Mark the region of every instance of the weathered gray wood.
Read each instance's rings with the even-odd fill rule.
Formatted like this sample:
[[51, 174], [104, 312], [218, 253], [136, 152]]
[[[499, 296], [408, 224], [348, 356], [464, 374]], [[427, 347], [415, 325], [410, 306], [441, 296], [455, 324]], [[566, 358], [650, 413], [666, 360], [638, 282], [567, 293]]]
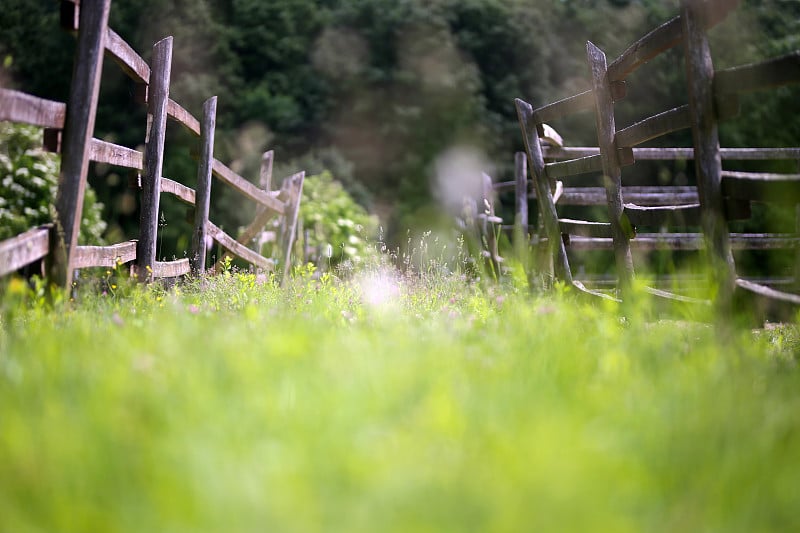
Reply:
[[591, 110], [593, 103], [592, 91], [586, 91], [541, 107], [533, 111], [532, 120], [537, 124], [539, 124], [557, 119], [565, 116], [583, 111]]
[[779, 291], [772, 288], [739, 278], [735, 282], [737, 287], [761, 297], [767, 298], [774, 301], [792, 305], [793, 306], [800, 306], [800, 295]]
[[595, 99], [595, 110], [598, 145], [602, 162], [602, 169], [608, 205], [608, 212], [615, 248], [615, 256], [622, 295], [629, 291], [634, 275], [633, 262], [629, 242], [632, 230], [624, 214], [621, 181], [621, 171], [615, 141], [615, 123], [612, 98], [610, 90], [605, 54], [591, 42], [587, 42], [587, 58], [591, 71], [593, 92]]
[[49, 250], [49, 242], [50, 226], [45, 226], [32, 229], [15, 237], [0, 242], [0, 277], [24, 267], [41, 259], [47, 255]]
[[[623, 201], [640, 205], [651, 206], [685, 205], [699, 202], [696, 187], [687, 186], [683, 187], [674, 186], [656, 187], [635, 187], [623, 187]], [[569, 187], [563, 189], [559, 204], [564, 205], [587, 206], [595, 206], [606, 205], [606, 196], [605, 189], [600, 187]], [[535, 198], [535, 192], [531, 194], [531, 198]]]
[[608, 66], [608, 79], [615, 81], [624, 79], [631, 73], [651, 59], [666, 50], [670, 49], [680, 42], [682, 29], [679, 17], [676, 17], [653, 30], [633, 44]]
[[602, 171], [602, 160], [599, 154], [581, 158], [553, 163], [546, 163], [545, 168], [547, 176], [552, 179], [577, 175], [587, 173]]
[[[676, 251], [697, 251], [706, 249], [706, 244], [703, 233], [638, 233], [635, 239], [631, 240], [631, 249], [638, 251], [671, 250]], [[734, 233], [730, 235], [731, 250], [777, 250], [796, 249], [800, 244], [800, 238], [785, 234], [767, 234], [763, 233], [743, 234]], [[596, 238], [576, 236], [570, 238], [570, 248], [576, 250], [613, 250], [613, 240], [608, 238]]]
[[103, 58], [104, 40], [110, 8], [110, 0], [83, 0], [80, 12], [80, 30], [78, 36], [69, 100], [64, 125], [61, 169], [55, 204], [56, 220], [50, 240], [51, 249], [49, 271], [50, 280], [63, 287], [68, 287], [72, 279], [72, 263], [79, 233], [89, 162], [89, 152], [94, 129]]
[[66, 104], [40, 98], [18, 91], [0, 88], [0, 121], [7, 121], [28, 124], [47, 128], [62, 129], [64, 125], [66, 112]]
[[616, 144], [620, 147], [633, 147], [637, 145], [669, 133], [691, 127], [688, 104], [674, 109], [649, 117], [635, 124], [618, 131], [616, 134]]
[[107, 30], [105, 45], [106, 53], [117, 63], [126, 75], [136, 82], [146, 84], [150, 81], [150, 67], [140, 55], [120, 36], [109, 27]]
[[157, 234], [160, 200], [160, 183], [163, 165], [163, 160], [169, 92], [173, 41], [170, 36], [154, 44], [148, 94], [148, 124], [144, 158], [144, 171], [142, 177], [142, 197], [140, 217], [140, 233], [137, 251], [137, 269], [141, 281], [150, 281], [148, 273], [153, 272], [156, 261]]
[[[664, 288], [668, 288], [674, 291], [676, 290], [695, 289], [707, 287], [707, 277], [699, 275], [682, 273], [684, 274], [662, 275], [648, 280], [648, 284], [654, 287]], [[580, 281], [587, 285], [594, 287], [614, 287], [617, 283], [617, 277], [604, 274], [596, 275], [586, 274], [581, 277]], [[787, 286], [791, 286], [794, 282], [793, 278], [787, 277], [751, 277], [741, 278], [754, 283], [772, 287]]]
[[483, 210], [482, 218], [480, 214], [478, 216], [481, 221], [481, 232], [485, 243], [489, 261], [493, 276], [497, 279], [499, 278], [499, 262], [500, 262], [494, 225], [496, 220], [494, 206], [494, 193], [491, 177], [484, 173], [482, 175], [482, 200], [478, 210]]
[[700, 204], [657, 206], [643, 206], [627, 203], [624, 206], [625, 214], [630, 222], [635, 226], [698, 226], [700, 223]]
[[800, 82], [800, 51], [795, 51], [786, 55], [761, 62], [719, 71], [715, 74], [715, 89], [717, 95], [743, 93], [777, 87], [784, 85]]
[[612, 231], [611, 224], [606, 222], [586, 221], [563, 218], [560, 218], [559, 224], [562, 234], [589, 237], [612, 237]]
[[143, 168], [143, 155], [141, 152], [119, 145], [93, 138], [90, 145], [89, 157], [91, 161], [140, 170]]
[[644, 287], [644, 290], [647, 294], [671, 301], [677, 302], [688, 303], [696, 305], [710, 306], [712, 302], [709, 300], [696, 298], [678, 294], [651, 287]]
[[162, 176], [160, 180], [160, 191], [163, 193], [168, 193], [176, 197], [183, 202], [189, 205], [194, 206], [196, 202], [196, 191], [182, 184]]
[[[516, 206], [515, 213], [515, 227], [513, 238], [517, 259], [521, 261], [525, 264], [527, 257], [527, 249], [529, 240], [528, 225], [529, 218], [527, 164], [526, 154], [518, 151], [515, 155], [515, 202]], [[496, 183], [494, 187], [497, 191]]]
[[800, 200], [800, 174], [777, 174], [737, 172], [723, 171], [721, 188], [723, 196], [754, 201], [790, 204], [797, 204]]
[[285, 214], [285, 207], [283, 203], [247, 180], [234, 172], [222, 163], [215, 159], [212, 168], [213, 174], [219, 179], [252, 200], [253, 200], [281, 215]]
[[201, 134], [201, 129], [200, 122], [187, 110], [170, 98], [167, 103], [167, 115], [171, 118], [194, 134], [200, 136]]
[[191, 270], [189, 260], [186, 258], [178, 260], [165, 262], [160, 261], [156, 261], [152, 269], [152, 279], [175, 278], [188, 274]]
[[[800, 148], [782, 147], [784, 148], [721, 148], [720, 153], [723, 160], [781, 160], [800, 159]], [[636, 160], [653, 160], [694, 159], [694, 148], [632, 148], [633, 155]], [[558, 160], [580, 158], [599, 154], [599, 149], [595, 147], [568, 147], [558, 148], [545, 145], [542, 149], [545, 158]]]
[[274, 262], [271, 260], [262, 256], [238, 242], [211, 222], [208, 222], [207, 230], [209, 235], [222, 246], [235, 255], [263, 270], [270, 271], [274, 270]]
[[[652, 31], [634, 43], [608, 66], [609, 80], [614, 81], [622, 80], [648, 61], [663, 52], [677, 45], [681, 40], [683, 29], [680, 17], [675, 17]], [[739, 0], [707, 0], [703, 6], [707, 11], [708, 15], [705, 20], [704, 28], [708, 29], [718, 24], [739, 4]]]
[[564, 244], [560, 236], [561, 232], [558, 221], [558, 217], [548, 179], [545, 170], [545, 166], [531, 105], [520, 99], [516, 99], [515, 104], [524, 142], [534, 186], [537, 193], [537, 199], [541, 219], [544, 225], [553, 261], [554, 272], [556, 277], [571, 284], [573, 280]]
[[217, 96], [207, 99], [203, 107], [203, 119], [201, 127], [201, 149], [198, 169], [195, 202], [195, 213], [191, 247], [191, 265], [194, 275], [201, 275], [205, 273], [206, 265], [206, 250], [207, 228], [209, 214], [212, 182], [212, 169], [214, 158], [214, 143], [216, 120]]
[[537, 125], [537, 131], [540, 138], [540, 142], [545, 143], [552, 146], [563, 146], [563, 139], [557, 131], [553, 128], [546, 124], [542, 123]]
[[703, 231], [708, 244], [712, 282], [716, 285], [718, 309], [725, 315], [731, 310], [733, 293], [736, 276], [729, 235], [724, 216], [724, 207], [721, 188], [721, 160], [713, 85], [714, 72], [707, 35], [704, 30], [708, 23], [704, 11], [705, 6], [697, 0], [681, 0], [681, 11], [689, 103], [692, 121], [692, 133], [695, 152], [695, 167], [699, 198], [702, 211]]
[[111, 268], [135, 260], [136, 256], [136, 241], [130, 241], [109, 246], [77, 246], [74, 262], [74, 268], [104, 267]]
[[289, 178], [290, 188], [290, 196], [287, 202], [287, 212], [284, 218], [283, 225], [282, 239], [283, 261], [284, 266], [283, 270], [282, 285], [286, 283], [288, 279], [292, 263], [292, 252], [296, 237], [296, 233], [298, 224], [299, 210], [302, 198], [302, 193], [305, 175], [305, 172], [301, 172]]
[[263, 154], [260, 169], [260, 175], [259, 186], [266, 192], [270, 192], [272, 189], [272, 178], [274, 154], [274, 150], [269, 150]]

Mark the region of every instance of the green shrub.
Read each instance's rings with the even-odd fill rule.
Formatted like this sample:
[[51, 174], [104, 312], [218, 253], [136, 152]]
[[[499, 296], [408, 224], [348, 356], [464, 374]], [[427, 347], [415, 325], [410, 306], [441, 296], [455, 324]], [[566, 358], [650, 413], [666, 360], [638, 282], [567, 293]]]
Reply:
[[[7, 123], [0, 123], [0, 240], [7, 239], [38, 226], [52, 222], [52, 212], [57, 190], [59, 167], [59, 156], [45, 151], [41, 147], [42, 132], [40, 128], [30, 126]], [[87, 186], [85, 194], [83, 214], [80, 231], [80, 242], [88, 244], [102, 244], [102, 235], [106, 227], [102, 217], [103, 204], [97, 202], [94, 190]]]
[[329, 172], [325, 171], [320, 174], [305, 178], [300, 212], [303, 228], [309, 232], [306, 246], [313, 249], [311, 260], [329, 259], [329, 265], [334, 266], [348, 262], [355, 264], [360, 263], [376, 253], [370, 243], [375, 237], [378, 225], [375, 217], [368, 214], [364, 208], [357, 203], [342, 186]]

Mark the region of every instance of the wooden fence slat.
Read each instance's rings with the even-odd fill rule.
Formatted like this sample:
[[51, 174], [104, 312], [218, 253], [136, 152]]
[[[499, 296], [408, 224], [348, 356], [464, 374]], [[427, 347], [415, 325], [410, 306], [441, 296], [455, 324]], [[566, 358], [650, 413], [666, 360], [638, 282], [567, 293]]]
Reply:
[[611, 224], [605, 222], [587, 221], [563, 218], [559, 219], [559, 226], [562, 234], [590, 237], [606, 237], [610, 238], [612, 234]]
[[195, 206], [196, 200], [196, 194], [195, 190], [180, 183], [162, 176], [160, 180], [160, 192], [170, 194], [174, 196], [184, 203], [191, 206]]
[[[695, 251], [707, 249], [703, 233], [640, 233], [630, 241], [632, 249], [638, 251], [653, 251], [667, 249], [674, 251]], [[795, 237], [784, 234], [734, 234], [730, 235], [731, 249], [736, 251], [747, 250], [780, 250], [797, 248], [800, 244], [800, 237]], [[576, 236], [570, 238], [570, 248], [574, 250], [613, 250], [612, 238], [593, 238]]]
[[563, 177], [567, 177], [587, 173], [602, 171], [602, 163], [601, 156], [598, 154], [581, 158], [553, 163], [546, 163], [545, 168], [547, 176], [552, 179]]
[[218, 243], [232, 253], [237, 256], [265, 271], [270, 271], [274, 270], [274, 261], [264, 257], [240, 243], [211, 222], [208, 222], [208, 234]]
[[282, 285], [287, 282], [292, 263], [292, 252], [296, 238], [300, 204], [302, 199], [302, 193], [305, 176], [305, 172], [301, 172], [289, 178], [289, 197], [286, 204], [288, 211], [283, 219], [282, 246], [284, 267], [283, 270]]
[[201, 139], [201, 152], [198, 166], [194, 224], [193, 229], [191, 247], [191, 265], [194, 275], [201, 275], [205, 273], [206, 265], [206, 242], [212, 183], [212, 166], [214, 158], [214, 143], [216, 120], [217, 96], [207, 99], [203, 107], [203, 117]]
[[214, 159], [212, 170], [214, 175], [219, 179], [252, 200], [257, 202], [281, 215], [285, 214], [285, 205], [280, 201], [237, 174], [218, 160]]
[[63, 129], [66, 115], [66, 104], [37, 97], [18, 91], [0, 88], [0, 121], [6, 121], [56, 129]]
[[262, 159], [260, 167], [260, 176], [259, 185], [264, 191], [269, 192], [272, 190], [272, 178], [274, 155], [274, 150], [269, 150], [262, 155]]
[[[618, 81], [623, 80], [642, 65], [663, 52], [679, 44], [683, 33], [681, 18], [679, 15], [650, 32], [630, 46], [608, 66], [608, 74], [610, 81]], [[718, 24], [739, 4], [739, 0], [707, 0], [703, 6], [707, 11], [704, 28], [708, 29]]]
[[567, 115], [590, 110], [593, 104], [593, 96], [591, 91], [586, 91], [541, 107], [535, 110], [532, 118], [535, 123], [539, 124], [557, 119]]
[[201, 136], [201, 129], [200, 122], [186, 109], [172, 99], [168, 99], [167, 106], [167, 115], [196, 135]]
[[[720, 154], [723, 160], [795, 160], [800, 159], [800, 148], [784, 147], [776, 148], [720, 148]], [[636, 160], [653, 160], [694, 159], [694, 148], [633, 148], [633, 155]], [[546, 146], [542, 148], [545, 158], [558, 160], [585, 157], [599, 154], [599, 149], [595, 147], [567, 147], [559, 148]]]
[[49, 242], [50, 226], [46, 226], [32, 229], [17, 236], [0, 242], [0, 277], [15, 271], [41, 259], [47, 255], [49, 250]]
[[718, 286], [717, 297], [718, 310], [724, 315], [730, 313], [736, 276], [729, 235], [724, 216], [724, 207], [721, 188], [721, 160], [713, 83], [714, 72], [707, 35], [704, 30], [707, 20], [703, 15], [704, 6], [695, 0], [682, 0], [681, 9], [688, 94], [692, 121], [692, 133], [695, 152], [695, 169], [702, 214], [704, 235], [708, 242], [711, 275], [713, 283]]
[[800, 51], [795, 51], [786, 55], [757, 63], [745, 65], [716, 72], [714, 80], [716, 95], [735, 94], [756, 91], [800, 82]]
[[616, 134], [616, 144], [620, 147], [633, 147], [637, 145], [656, 138], [666, 134], [691, 127], [689, 108], [687, 104], [679, 107], [647, 118], [637, 123], [620, 130]]
[[68, 287], [72, 280], [72, 262], [80, 227], [89, 161], [90, 146], [94, 130], [103, 59], [104, 41], [110, 8], [110, 0], [82, 0], [82, 8], [79, 15], [80, 25], [75, 56], [75, 63], [63, 133], [61, 169], [55, 204], [57, 221], [50, 239], [51, 252], [49, 273], [51, 281], [63, 287]]
[[168, 37], [154, 44], [148, 94], [148, 127], [144, 157], [144, 170], [142, 178], [142, 197], [140, 217], [140, 234], [137, 251], [137, 269], [142, 281], [150, 281], [149, 273], [155, 271], [158, 223], [160, 200], [160, 183], [162, 170], [167, 116], [166, 110], [169, 91], [173, 42], [172, 37]]
[[671, 48], [680, 42], [682, 32], [680, 18], [675, 17], [647, 34], [628, 48], [608, 66], [608, 76], [611, 81], [623, 80], [639, 67], [662, 52]]
[[[623, 187], [623, 202], [647, 206], [656, 206], [690, 204], [699, 202], [696, 187], [680, 187], [672, 186], [660, 188], [656, 187], [651, 188]], [[606, 204], [605, 189], [600, 187], [570, 187], [563, 190], [560, 203], [565, 205], [588, 206], [598, 206]]]
[[684, 205], [650, 206], [641, 206], [629, 203], [624, 204], [624, 205], [624, 212], [630, 222], [635, 226], [661, 226], [666, 225], [673, 226], [677, 225], [690, 226], [698, 226], [700, 223], [700, 203]]
[[107, 28], [105, 47], [107, 53], [131, 79], [139, 83], [148, 84], [150, 77], [150, 67], [140, 55], [120, 36], [110, 28]]
[[93, 138], [90, 145], [89, 156], [90, 160], [96, 162], [109, 164], [139, 170], [143, 169], [143, 155], [141, 152], [119, 145]]
[[800, 203], [800, 174], [779, 174], [735, 172], [723, 171], [721, 189], [724, 196], [746, 200], [790, 204]]
[[[514, 222], [515, 226], [513, 238], [517, 259], [526, 264], [527, 256], [527, 248], [529, 241], [528, 225], [529, 223], [529, 206], [527, 161], [525, 152], [517, 152], [515, 155], [515, 177], [514, 184], [516, 209]], [[497, 183], [493, 187], [498, 190]]]
[[772, 288], [739, 278], [736, 281], [736, 286], [754, 294], [774, 300], [789, 303], [795, 306], [800, 305], [800, 295], [779, 291]]
[[112, 268], [122, 263], [126, 263], [135, 260], [136, 256], [136, 240], [130, 241], [109, 246], [78, 246], [76, 250], [73, 268], [105, 267]]
[[609, 84], [605, 54], [591, 42], [586, 42], [587, 58], [592, 76], [598, 145], [602, 162], [603, 179], [608, 203], [608, 214], [615, 246], [615, 256], [617, 271], [620, 281], [620, 291], [624, 294], [628, 292], [634, 276], [633, 261], [629, 242], [632, 230], [624, 214], [621, 181], [621, 171], [615, 141], [616, 130], [613, 107], [613, 101]]
[[156, 279], [169, 278], [177, 278], [188, 274], [191, 270], [188, 258], [184, 258], [179, 260], [165, 262], [159, 261], [155, 262], [152, 268], [152, 278]]
[[540, 216], [543, 222], [548, 239], [551, 255], [553, 259], [554, 272], [557, 278], [572, 285], [573, 281], [564, 244], [562, 240], [558, 217], [548, 179], [545, 170], [545, 165], [532, 108], [530, 104], [520, 99], [516, 99], [515, 104], [535, 190], [536, 190]]

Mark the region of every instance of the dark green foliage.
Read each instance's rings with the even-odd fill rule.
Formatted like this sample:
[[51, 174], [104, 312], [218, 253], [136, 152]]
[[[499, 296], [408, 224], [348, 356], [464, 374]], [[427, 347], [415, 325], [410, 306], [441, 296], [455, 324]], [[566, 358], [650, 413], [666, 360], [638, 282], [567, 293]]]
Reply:
[[[0, 121], [0, 240], [8, 239], [36, 227], [53, 222], [53, 209], [57, 188], [59, 165], [59, 156], [41, 150], [41, 129], [29, 126], [15, 125]], [[80, 244], [103, 244], [102, 234], [107, 226], [102, 217], [103, 204], [97, 202], [94, 190], [90, 187], [86, 187], [79, 239]]]

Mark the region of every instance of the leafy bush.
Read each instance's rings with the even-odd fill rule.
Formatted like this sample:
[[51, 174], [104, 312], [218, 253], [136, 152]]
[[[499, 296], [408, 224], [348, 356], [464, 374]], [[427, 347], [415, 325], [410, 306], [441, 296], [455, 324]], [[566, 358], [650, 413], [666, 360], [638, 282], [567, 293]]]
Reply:
[[[52, 222], [53, 218], [52, 214], [57, 190], [59, 166], [59, 156], [45, 151], [41, 147], [41, 129], [36, 127], [6, 123], [0, 123], [0, 240], [7, 239], [24, 232], [34, 227]], [[102, 235], [106, 227], [102, 217], [103, 204], [97, 202], [94, 190], [87, 186], [85, 193], [83, 215], [80, 231], [80, 242], [90, 244], [102, 244]]]
[[377, 219], [366, 212], [327, 170], [320, 174], [305, 178], [300, 212], [303, 228], [309, 232], [306, 246], [314, 249], [312, 259], [329, 258], [331, 267], [347, 262], [360, 263], [375, 252], [369, 241], [375, 238], [377, 227]]

